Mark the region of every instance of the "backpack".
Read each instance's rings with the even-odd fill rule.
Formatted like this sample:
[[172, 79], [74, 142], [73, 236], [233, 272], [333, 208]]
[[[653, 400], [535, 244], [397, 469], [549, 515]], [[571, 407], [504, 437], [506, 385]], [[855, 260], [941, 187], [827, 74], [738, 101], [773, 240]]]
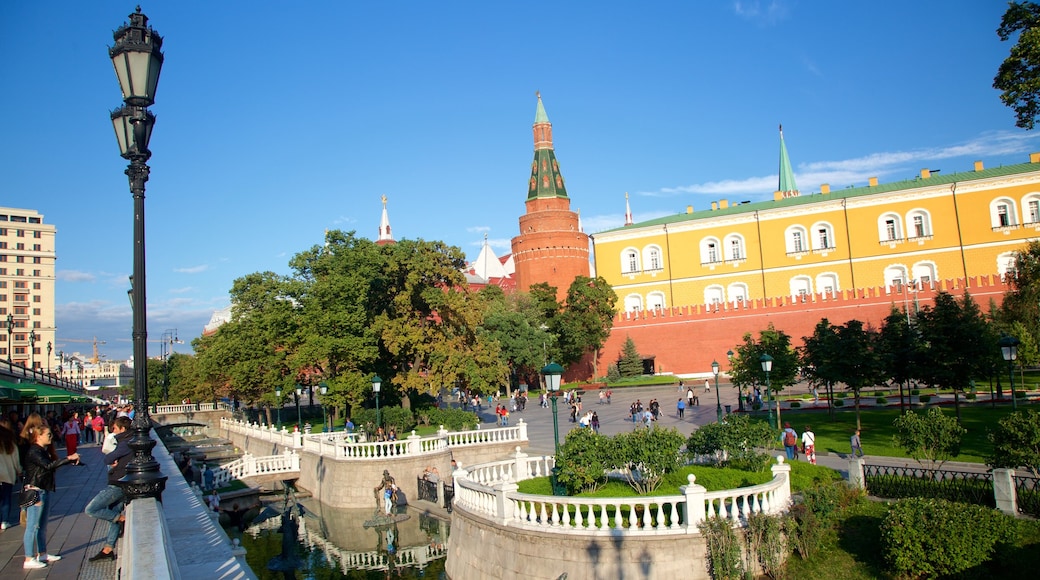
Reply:
[[796, 445], [797, 440], [795, 434], [791, 431], [786, 431], [784, 437], [784, 446], [792, 446]]

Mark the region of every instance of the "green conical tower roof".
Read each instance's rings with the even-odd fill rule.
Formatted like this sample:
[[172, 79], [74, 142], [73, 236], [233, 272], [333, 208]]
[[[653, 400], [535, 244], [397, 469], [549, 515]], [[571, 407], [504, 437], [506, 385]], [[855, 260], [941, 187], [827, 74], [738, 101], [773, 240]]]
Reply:
[[794, 177], [793, 172], [783, 136], [782, 125], [779, 126], [780, 137], [780, 157], [779, 178], [778, 191], [785, 197], [791, 197], [798, 196], [799, 192]]
[[568, 198], [565, 186], [553, 148], [552, 137], [552, 127], [545, 110], [539, 93], [536, 93], [537, 99], [536, 115], [533, 127], [535, 149], [531, 175], [529, 182], [528, 200], [539, 198]]

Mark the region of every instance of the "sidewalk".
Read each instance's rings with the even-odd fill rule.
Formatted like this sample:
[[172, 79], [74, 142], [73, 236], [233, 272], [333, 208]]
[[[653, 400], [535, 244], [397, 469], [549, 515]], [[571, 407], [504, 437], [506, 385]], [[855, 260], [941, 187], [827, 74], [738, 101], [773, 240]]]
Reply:
[[[87, 560], [101, 549], [109, 524], [93, 519], [83, 513], [86, 505], [100, 489], [107, 485], [107, 470], [103, 464], [99, 445], [85, 445], [78, 449], [83, 466], [68, 465], [59, 469], [56, 474], [57, 488], [51, 510], [47, 530], [47, 552], [62, 556], [61, 560], [39, 570], [22, 570], [24, 560], [23, 545], [24, 526], [20, 525], [0, 532], [0, 579], [18, 579], [22, 578], [60, 580], [85, 579], [112, 579], [118, 576], [117, 562], [109, 560], [93, 564]], [[65, 449], [58, 449], [59, 456], [65, 456]], [[115, 553], [121, 553], [121, 539]]]

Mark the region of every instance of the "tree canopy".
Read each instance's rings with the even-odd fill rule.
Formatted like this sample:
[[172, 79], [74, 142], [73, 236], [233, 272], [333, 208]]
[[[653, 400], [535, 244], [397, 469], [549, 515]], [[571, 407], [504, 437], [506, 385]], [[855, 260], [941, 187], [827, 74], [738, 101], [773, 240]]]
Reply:
[[1011, 1], [996, 32], [1002, 41], [1009, 41], [1017, 34], [1017, 40], [1010, 50], [1010, 54], [1002, 63], [993, 82], [993, 87], [1001, 91], [1000, 100], [1014, 111], [1016, 118], [1015, 126], [1029, 130], [1033, 129], [1040, 111], [1040, 5], [1030, 1]]

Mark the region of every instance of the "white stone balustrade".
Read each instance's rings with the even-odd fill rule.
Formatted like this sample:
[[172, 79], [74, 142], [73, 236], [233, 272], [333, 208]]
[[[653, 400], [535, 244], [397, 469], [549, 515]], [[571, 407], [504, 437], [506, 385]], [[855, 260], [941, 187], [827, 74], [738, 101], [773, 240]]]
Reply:
[[283, 454], [263, 457], [257, 457], [247, 452], [240, 458], [229, 463], [225, 464], [214, 470], [215, 481], [218, 488], [236, 479], [279, 473], [300, 472], [300, 456], [293, 450], [286, 448]]
[[[339, 459], [370, 459], [386, 457], [418, 456], [442, 451], [446, 448], [496, 443], [521, 442], [527, 441], [527, 426], [522, 419], [515, 426], [459, 432], [448, 432], [442, 425], [436, 435], [420, 437], [413, 430], [409, 437], [395, 441], [376, 442], [372, 441], [357, 441], [356, 434], [341, 432], [306, 434], [276, 429], [272, 426], [265, 426], [223, 417], [220, 422], [221, 428], [232, 432], [294, 449], [303, 449], [321, 456]], [[533, 466], [537, 473], [546, 473], [551, 466]]]
[[518, 450], [513, 459], [477, 465], [457, 470], [454, 475], [455, 489], [454, 507], [501, 525], [547, 533], [609, 535], [634, 535], [699, 534], [699, 525], [708, 517], [723, 517], [732, 520], [735, 525], [744, 525], [752, 513], [783, 513], [790, 505], [790, 465], [785, 464], [782, 456], [777, 456], [777, 464], [772, 466], [773, 480], [763, 484], [728, 490], [709, 492], [695, 482], [695, 476], [689, 475], [689, 484], [681, 487], [681, 495], [614, 498], [586, 498], [547, 496], [518, 493], [517, 483], [526, 479], [548, 475], [555, 461], [551, 456], [529, 457]]
[[201, 411], [233, 411], [232, 405], [220, 402], [221, 403], [198, 403], [171, 405], [159, 405], [153, 408], [155, 409], [149, 414], [189, 413]]

